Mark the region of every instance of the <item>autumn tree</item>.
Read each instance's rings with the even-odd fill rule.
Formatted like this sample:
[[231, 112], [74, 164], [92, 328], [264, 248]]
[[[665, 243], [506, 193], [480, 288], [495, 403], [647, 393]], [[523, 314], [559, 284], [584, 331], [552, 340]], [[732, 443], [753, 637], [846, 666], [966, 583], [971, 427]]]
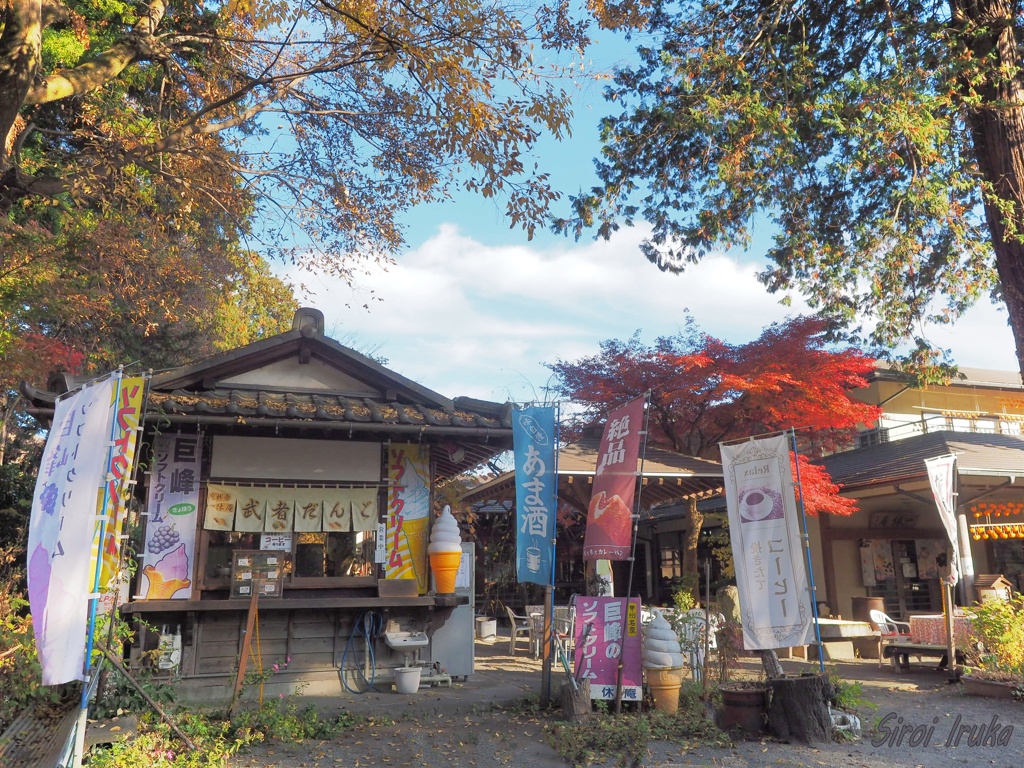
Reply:
[[[602, 420], [608, 411], [650, 391], [647, 444], [720, 462], [719, 443], [794, 428], [798, 441], [803, 502], [808, 513], [850, 514], [856, 509], [822, 469], [809, 460], [848, 444], [858, 425], [875, 421], [881, 410], [852, 398], [850, 391], [866, 385], [865, 376], [874, 369], [874, 360], [854, 349], [832, 349], [827, 342], [828, 324], [819, 317], [800, 317], [767, 327], [756, 340], [743, 344], [730, 344], [701, 332], [690, 318], [674, 336], [660, 337], [650, 346], [641, 342], [637, 332], [628, 341], [610, 340], [602, 342], [598, 354], [575, 361], [559, 360], [549, 366], [554, 374], [553, 392], [581, 407], [574, 429]], [[685, 573], [697, 575], [696, 551], [703, 519], [694, 500], [690, 505], [691, 522], [682, 559]]]
[[921, 361], [943, 359], [927, 342], [922, 329], [927, 322], [951, 322], [982, 295], [1005, 302], [1022, 370], [1024, 365], [1024, 21], [1021, 5], [1000, 0], [878, 3], [836, 0], [808, 3], [686, 0], [654, 2], [638, 64], [620, 70], [606, 93], [615, 112], [601, 122], [604, 147], [597, 165], [601, 184], [574, 199], [574, 214], [557, 225], [578, 235], [594, 225], [601, 236], [642, 219], [654, 227], [643, 252], [662, 269], [680, 271], [718, 246], [749, 245], [753, 228], [770, 222], [774, 238], [761, 279], [771, 292], [799, 289], [815, 309], [854, 327], [864, 317], [871, 342], [887, 348], [914, 338]]
[[571, 98], [558, 79], [564, 66], [588, 45], [592, 16], [582, 11], [577, 18], [564, 3], [526, 7], [500, 0], [395, 3], [375, 0], [180, 3], [171, 1], [7, 0], [0, 7], [0, 205], [8, 229], [18, 222], [18, 207], [42, 200], [72, 207], [117, 206], [124, 185], [139, 190], [171, 188], [182, 197], [181, 212], [215, 209], [260, 225], [251, 235], [260, 250], [348, 275], [356, 255], [387, 256], [403, 244], [398, 216], [413, 205], [448, 198], [453, 184], [502, 201], [511, 222], [532, 232], [554, 195], [543, 169], [528, 165], [528, 153], [541, 134], [567, 135]]

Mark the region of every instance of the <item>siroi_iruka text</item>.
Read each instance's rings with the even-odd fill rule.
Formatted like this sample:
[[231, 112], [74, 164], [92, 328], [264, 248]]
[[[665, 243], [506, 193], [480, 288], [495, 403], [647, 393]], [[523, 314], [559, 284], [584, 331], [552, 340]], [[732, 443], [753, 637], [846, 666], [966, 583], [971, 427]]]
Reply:
[[977, 724], [965, 723], [961, 715], [957, 715], [948, 729], [944, 725], [939, 729], [939, 717], [933, 718], [930, 724], [921, 723], [915, 724], [907, 721], [895, 712], [888, 714], [879, 722], [876, 733], [871, 740], [872, 747], [922, 747], [935, 746], [956, 747], [960, 746], [977, 747], [1008, 746], [1012, 737], [1014, 726], [1001, 724], [997, 715], [993, 715], [989, 722]]

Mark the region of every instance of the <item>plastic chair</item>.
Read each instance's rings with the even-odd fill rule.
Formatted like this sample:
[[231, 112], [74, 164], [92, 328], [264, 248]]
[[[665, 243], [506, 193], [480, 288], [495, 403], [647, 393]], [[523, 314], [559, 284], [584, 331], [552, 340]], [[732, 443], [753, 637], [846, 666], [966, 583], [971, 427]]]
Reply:
[[509, 654], [514, 657], [516, 650], [516, 642], [519, 637], [523, 636], [527, 639], [528, 647], [532, 652], [533, 646], [533, 642], [532, 623], [530, 617], [515, 614], [511, 608], [506, 605], [506, 609], [510, 624], [510, 649]]
[[910, 636], [910, 623], [894, 620], [882, 611], [873, 608], [869, 612], [870, 620], [880, 628], [878, 647], [879, 657], [879, 669], [883, 668], [884, 664], [883, 647], [886, 643]]

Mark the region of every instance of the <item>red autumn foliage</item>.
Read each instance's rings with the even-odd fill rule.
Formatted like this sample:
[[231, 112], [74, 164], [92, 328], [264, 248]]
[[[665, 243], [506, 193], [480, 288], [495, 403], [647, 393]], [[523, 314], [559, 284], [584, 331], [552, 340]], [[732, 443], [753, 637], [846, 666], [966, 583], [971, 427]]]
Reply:
[[849, 443], [858, 424], [873, 424], [881, 410], [851, 398], [849, 391], [866, 385], [865, 375], [874, 369], [874, 360], [855, 349], [832, 350], [827, 346], [825, 322], [815, 317], [801, 317], [767, 327], [756, 340], [735, 346], [698, 331], [691, 319], [677, 335], [658, 338], [652, 347], [642, 344], [636, 334], [628, 341], [602, 341], [600, 354], [570, 362], [560, 360], [549, 366], [556, 375], [555, 393], [585, 408], [576, 421], [575, 429], [600, 421], [608, 411], [650, 390], [648, 444], [707, 459], [720, 460], [719, 443], [793, 428], [797, 429], [806, 508], [810, 514], [825, 510], [841, 515], [856, 511], [851, 501], [838, 497], [838, 488], [823, 470], [806, 461]]

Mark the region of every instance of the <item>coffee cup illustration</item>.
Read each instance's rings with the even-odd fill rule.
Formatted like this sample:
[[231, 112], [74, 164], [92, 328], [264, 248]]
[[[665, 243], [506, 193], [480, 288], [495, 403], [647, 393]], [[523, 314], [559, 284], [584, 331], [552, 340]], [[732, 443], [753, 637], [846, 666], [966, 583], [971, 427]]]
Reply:
[[528, 547], [526, 550], [526, 565], [528, 570], [535, 573], [540, 571], [542, 554], [540, 549], [536, 547]]

